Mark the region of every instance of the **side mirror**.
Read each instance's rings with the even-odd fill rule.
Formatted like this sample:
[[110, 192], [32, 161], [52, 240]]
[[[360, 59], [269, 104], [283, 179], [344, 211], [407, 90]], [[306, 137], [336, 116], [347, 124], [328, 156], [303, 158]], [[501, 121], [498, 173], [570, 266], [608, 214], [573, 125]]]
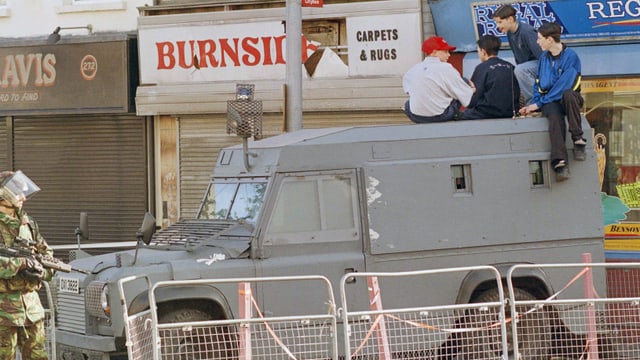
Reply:
[[80, 217], [79, 230], [80, 234], [79, 234], [82, 238], [82, 240], [88, 240], [89, 236], [88, 225], [88, 217], [86, 212], [82, 212], [80, 213]]
[[156, 227], [156, 220], [154, 216], [148, 212], [146, 212], [144, 218], [142, 225], [138, 231], [136, 235], [138, 241], [142, 241], [147, 245], [149, 244], [153, 234], [155, 233]]

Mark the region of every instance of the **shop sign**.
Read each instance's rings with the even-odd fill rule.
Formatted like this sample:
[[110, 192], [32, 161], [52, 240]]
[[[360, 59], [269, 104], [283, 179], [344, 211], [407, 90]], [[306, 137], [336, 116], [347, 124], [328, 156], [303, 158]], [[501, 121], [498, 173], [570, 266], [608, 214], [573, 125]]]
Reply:
[[0, 115], [84, 113], [114, 113], [130, 111], [128, 95], [127, 41], [112, 42], [65, 44], [38, 46], [10, 47], [0, 47]]
[[422, 42], [420, 32], [415, 30], [421, 27], [419, 14], [396, 14], [398, 15], [353, 17], [347, 19], [349, 54], [349, 76], [398, 75], [402, 74], [412, 66], [422, 60], [420, 47]]
[[619, 224], [613, 224], [605, 226], [605, 238], [618, 238], [623, 237], [640, 238], [640, 223], [621, 223]]
[[[283, 23], [269, 22], [238, 24], [177, 26], [159, 28], [139, 29], [140, 69], [142, 84], [155, 84], [189, 82], [204, 82], [238, 80], [284, 78], [286, 73], [286, 37]], [[307, 40], [303, 36], [302, 55], [303, 62], [316, 51], [318, 45]]]
[[605, 79], [583, 79], [581, 83], [581, 90], [586, 93], [609, 92], [640, 92], [640, 78], [609, 78]]
[[[283, 24], [279, 21], [254, 23], [173, 25], [165, 27], [143, 27], [139, 29], [140, 78], [142, 85], [226, 81], [286, 79], [286, 36]], [[384, 75], [401, 75], [412, 65], [420, 61], [421, 27], [419, 14], [401, 14], [395, 15], [347, 18], [348, 64], [332, 50], [302, 36], [302, 62], [311, 61], [305, 65], [306, 77], [319, 77], [344, 78], [351, 76]]]
[[[546, 22], [556, 22], [563, 27], [562, 40], [575, 41], [609, 41], [613, 38], [630, 38], [640, 35], [640, 0], [606, 0], [586, 1], [569, 0], [571, 1], [524, 1], [511, 3], [517, 10], [519, 21], [527, 22], [535, 28]], [[506, 43], [506, 35], [500, 32], [492, 18], [492, 13], [503, 4], [492, 1], [472, 3], [472, 12], [478, 35], [489, 34], [503, 36]]]
[[323, 7], [323, 0], [302, 0], [302, 7], [319, 7], [319, 8]]
[[566, 42], [579, 43], [613, 42], [623, 40], [637, 41], [640, 30], [640, 0], [571, 0], [523, 1], [501, 1], [450, 0], [446, 1], [430, 1], [429, 5], [433, 18], [436, 33], [446, 38], [449, 43], [458, 47], [458, 51], [476, 51], [475, 43], [480, 36], [489, 34], [498, 36], [507, 44], [506, 34], [500, 32], [492, 16], [495, 10], [501, 5], [510, 4], [516, 8], [518, 21], [530, 23], [536, 29], [544, 22], [556, 22], [563, 27], [562, 39]]

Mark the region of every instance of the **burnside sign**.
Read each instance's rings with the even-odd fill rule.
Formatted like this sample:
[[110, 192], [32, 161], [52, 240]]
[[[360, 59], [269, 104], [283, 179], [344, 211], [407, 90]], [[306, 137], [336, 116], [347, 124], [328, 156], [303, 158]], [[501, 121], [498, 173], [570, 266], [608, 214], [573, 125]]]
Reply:
[[[286, 74], [286, 36], [281, 22], [263, 22], [247, 24], [231, 24], [212, 26], [197, 26], [139, 29], [139, 39], [141, 82], [145, 84], [153, 84], [187, 82], [202, 82], [249, 79], [265, 79], [284, 78]], [[317, 50], [318, 45], [309, 41], [302, 35], [302, 58], [303, 62]]]

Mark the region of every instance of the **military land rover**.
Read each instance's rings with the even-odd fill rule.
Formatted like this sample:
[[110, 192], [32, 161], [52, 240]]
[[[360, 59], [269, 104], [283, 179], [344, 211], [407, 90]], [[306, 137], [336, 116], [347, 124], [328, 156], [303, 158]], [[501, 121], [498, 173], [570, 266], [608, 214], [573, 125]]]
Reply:
[[[54, 281], [57, 310], [56, 333], [58, 359], [113, 359], [126, 357], [123, 314], [116, 283], [123, 277], [146, 274], [152, 281], [297, 275], [324, 275], [333, 282], [336, 290], [343, 274], [352, 272], [401, 271], [472, 265], [493, 265], [503, 270], [516, 263], [553, 263], [578, 261], [581, 253], [590, 252], [595, 262], [603, 261], [602, 219], [596, 154], [589, 148], [585, 161], [570, 161], [571, 179], [557, 183], [549, 161], [548, 123], [545, 117], [452, 122], [435, 124], [305, 129], [221, 150], [208, 189], [204, 195], [196, 218], [181, 221], [155, 234], [138, 249], [73, 260], [73, 267], [89, 270], [90, 274], [58, 273]], [[236, 318], [237, 290], [208, 286], [195, 286], [157, 293], [159, 321], [169, 322]], [[387, 305], [429, 293], [447, 304], [472, 302], [497, 290], [481, 275], [468, 274], [464, 279], [415, 287], [415, 292], [384, 299]], [[520, 292], [538, 300], [548, 296], [565, 281], [562, 274], [532, 270], [515, 280]], [[129, 313], [145, 310], [149, 305], [145, 286], [129, 288]], [[296, 294], [289, 302], [271, 303], [265, 311], [281, 315], [294, 308], [305, 310], [304, 295]], [[586, 134], [590, 134], [589, 124], [583, 119]]]

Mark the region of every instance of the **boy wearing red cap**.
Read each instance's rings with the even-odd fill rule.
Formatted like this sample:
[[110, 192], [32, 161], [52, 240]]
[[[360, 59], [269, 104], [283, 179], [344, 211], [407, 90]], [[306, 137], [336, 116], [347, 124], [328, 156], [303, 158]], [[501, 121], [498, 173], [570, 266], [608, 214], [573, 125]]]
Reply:
[[427, 55], [423, 61], [415, 65], [407, 71], [403, 78], [403, 89], [409, 96], [409, 100], [405, 103], [404, 112], [413, 122], [418, 123], [440, 122], [459, 119], [460, 106], [468, 106], [475, 89], [472, 82], [467, 83], [453, 66], [447, 61], [455, 47], [448, 44], [442, 37], [432, 36], [424, 41], [422, 45], [423, 52]]

